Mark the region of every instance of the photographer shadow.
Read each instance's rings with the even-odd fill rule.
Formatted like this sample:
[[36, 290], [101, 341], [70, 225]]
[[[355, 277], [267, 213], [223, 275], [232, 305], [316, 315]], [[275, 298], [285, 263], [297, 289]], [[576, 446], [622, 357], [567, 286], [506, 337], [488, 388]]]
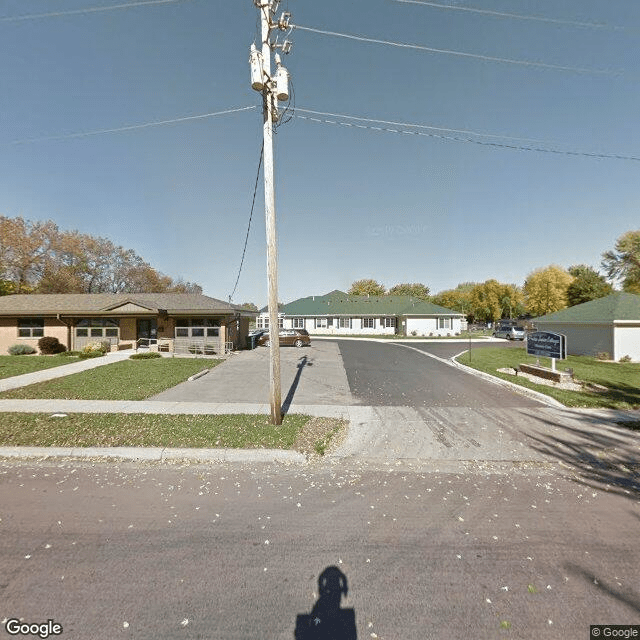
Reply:
[[318, 579], [319, 597], [310, 614], [297, 614], [294, 640], [357, 640], [357, 634], [355, 622], [355, 612], [353, 608], [342, 609], [340, 606], [343, 595], [347, 596], [348, 590], [347, 579], [344, 573], [334, 566], [328, 566], [320, 575]]

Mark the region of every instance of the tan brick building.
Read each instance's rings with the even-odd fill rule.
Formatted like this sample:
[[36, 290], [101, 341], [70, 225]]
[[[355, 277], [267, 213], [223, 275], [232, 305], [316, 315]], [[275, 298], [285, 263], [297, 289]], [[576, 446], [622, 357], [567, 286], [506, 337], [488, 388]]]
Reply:
[[112, 350], [141, 347], [178, 353], [205, 354], [224, 353], [225, 349], [244, 349], [250, 322], [256, 313], [208, 296], [196, 294], [162, 293], [137, 293], [133, 294], [17, 294], [0, 297], [0, 353], [7, 353], [7, 349], [13, 344], [27, 344], [37, 349], [37, 341], [44, 336], [55, 337], [70, 350], [80, 350], [90, 342], [109, 341]]

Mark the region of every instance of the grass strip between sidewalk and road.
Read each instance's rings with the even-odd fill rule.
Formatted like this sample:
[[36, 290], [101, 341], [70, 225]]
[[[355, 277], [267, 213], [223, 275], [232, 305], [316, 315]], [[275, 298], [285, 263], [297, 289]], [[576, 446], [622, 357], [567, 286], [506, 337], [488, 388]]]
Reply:
[[78, 360], [77, 358], [72, 358], [66, 355], [58, 355], [50, 356], [36, 355], [0, 356], [0, 379], [12, 377], [59, 366], [66, 365]]
[[224, 361], [215, 359], [159, 358], [147, 360], [125, 360], [111, 363], [96, 368], [0, 393], [0, 398], [13, 399], [71, 399], [94, 400], [143, 400], [176, 385], [202, 370], [214, 367]]
[[[608, 408], [623, 410], [640, 408], [640, 363], [622, 363], [601, 361], [589, 356], [568, 356], [566, 360], [556, 361], [556, 367], [560, 372], [571, 367], [574, 371], [574, 382], [585, 383], [582, 391], [576, 391], [535, 383], [520, 375], [512, 375], [496, 371], [502, 368], [514, 368], [522, 364], [536, 364], [536, 357], [527, 355], [525, 348], [486, 348], [478, 347], [466, 352], [457, 358], [458, 362], [502, 379], [539, 392], [554, 398], [569, 407]], [[541, 358], [539, 364], [550, 368], [551, 364], [550, 358]], [[586, 383], [603, 386], [606, 390], [595, 390], [587, 387]]]
[[313, 418], [307, 415], [291, 414], [285, 416], [281, 426], [270, 425], [270, 416], [241, 414], [233, 415], [99, 414], [46, 414], [0, 413], [0, 446], [67, 447], [139, 447], [276, 449], [295, 450], [305, 454], [322, 454], [340, 441], [340, 435], [346, 432], [347, 422], [336, 418]]

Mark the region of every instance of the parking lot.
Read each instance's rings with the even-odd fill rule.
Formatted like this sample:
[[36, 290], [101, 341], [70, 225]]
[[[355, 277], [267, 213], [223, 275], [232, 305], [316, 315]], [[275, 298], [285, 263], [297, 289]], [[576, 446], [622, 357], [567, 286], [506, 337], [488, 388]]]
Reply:
[[[355, 405], [349, 386], [337, 342], [317, 340], [307, 347], [280, 347], [281, 371], [281, 392], [283, 404], [328, 405]], [[183, 402], [187, 401], [237, 403], [269, 403], [269, 348], [259, 347], [254, 350], [240, 352], [230, 357], [222, 364], [215, 367], [206, 375], [196, 380], [183, 383], [151, 398], [155, 400]]]

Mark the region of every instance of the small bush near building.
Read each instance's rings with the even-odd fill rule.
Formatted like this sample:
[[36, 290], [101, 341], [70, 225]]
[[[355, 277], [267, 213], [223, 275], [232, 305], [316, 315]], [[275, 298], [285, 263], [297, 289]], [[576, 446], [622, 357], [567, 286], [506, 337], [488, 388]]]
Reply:
[[129, 355], [129, 359], [135, 359], [133, 360], [141, 359], [139, 360], [147, 359], [162, 358], [161, 354], [157, 352], [140, 352], [142, 353], [137, 353], [130, 356]]
[[66, 349], [65, 345], [61, 344], [57, 337], [49, 337], [45, 336], [38, 340], [38, 347], [42, 355], [51, 355], [64, 352]]
[[36, 349], [29, 345], [21, 344], [14, 344], [8, 348], [8, 353], [11, 355], [28, 355], [36, 353]]
[[625, 355], [619, 359], [619, 362], [623, 363], [627, 363], [632, 361], [631, 356], [629, 355]]
[[604, 361], [606, 360], [610, 360], [610, 354], [607, 352], [598, 352], [596, 356], [597, 359], [600, 360]]
[[80, 354], [79, 358], [88, 358], [99, 357], [104, 355], [110, 351], [110, 341], [97, 341], [99, 342], [90, 343], [86, 345]]

